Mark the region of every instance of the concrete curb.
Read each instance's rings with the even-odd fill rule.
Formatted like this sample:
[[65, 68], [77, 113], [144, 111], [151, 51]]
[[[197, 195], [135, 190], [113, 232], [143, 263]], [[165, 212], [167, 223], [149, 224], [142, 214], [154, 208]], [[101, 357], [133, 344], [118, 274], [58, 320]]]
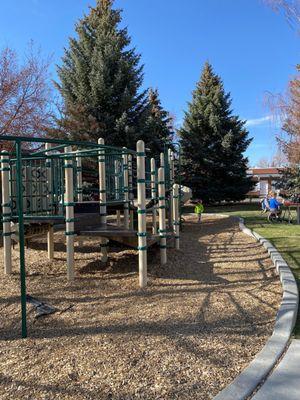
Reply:
[[299, 297], [297, 285], [294, 277], [288, 265], [284, 260], [276, 248], [267, 240], [257, 233], [246, 227], [242, 218], [238, 218], [240, 228], [242, 232], [254, 238], [265, 247], [268, 252], [279, 275], [282, 286], [283, 292], [282, 300], [276, 318], [273, 333], [261, 351], [256, 356], [252, 362], [235, 378], [233, 382], [220, 392], [213, 400], [244, 400], [251, 396], [255, 390], [264, 380], [275, 366], [277, 362], [284, 352], [289, 343], [290, 337], [296, 321]]

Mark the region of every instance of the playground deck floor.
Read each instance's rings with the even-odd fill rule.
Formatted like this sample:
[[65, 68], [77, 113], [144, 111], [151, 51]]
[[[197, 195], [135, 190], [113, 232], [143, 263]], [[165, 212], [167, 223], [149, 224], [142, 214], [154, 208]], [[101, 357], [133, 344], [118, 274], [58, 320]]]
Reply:
[[[96, 239], [86, 241], [85, 246], [76, 249], [76, 279], [72, 284], [66, 281], [65, 269], [64, 236], [60, 233], [56, 233], [55, 259], [52, 263], [47, 260], [44, 239], [35, 240], [27, 252], [27, 289], [29, 294], [54, 306], [59, 310], [54, 314], [36, 319], [34, 309], [28, 304], [28, 339], [20, 340], [19, 276], [17, 272], [17, 248], [13, 253], [15, 267], [13, 275], [6, 278], [0, 270], [0, 399], [73, 399], [112, 400], [139, 399], [210, 399], [229, 383], [249, 363], [262, 347], [271, 333], [281, 298], [281, 286], [266, 252], [259, 244], [239, 231], [237, 223], [229, 218], [206, 216], [201, 225], [196, 224], [192, 216], [187, 216], [179, 252], [173, 249], [168, 249], [168, 264], [163, 267], [159, 267], [159, 249], [149, 251], [149, 286], [143, 292], [137, 288], [137, 260], [135, 251], [116, 246], [112, 247], [110, 262], [104, 267], [99, 261], [99, 247]], [[1, 248], [0, 265], [4, 265]]]

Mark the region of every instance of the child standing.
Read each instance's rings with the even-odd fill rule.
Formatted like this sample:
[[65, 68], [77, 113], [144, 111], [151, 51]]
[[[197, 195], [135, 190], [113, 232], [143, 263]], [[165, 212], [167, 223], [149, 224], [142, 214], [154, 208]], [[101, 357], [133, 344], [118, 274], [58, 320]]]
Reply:
[[275, 215], [277, 219], [280, 217], [281, 213], [282, 212], [280, 208], [282, 204], [282, 203], [278, 201], [276, 197], [276, 193], [275, 192], [271, 192], [270, 195], [269, 203], [270, 213]]
[[198, 217], [198, 223], [202, 222], [201, 221], [201, 218], [202, 214], [204, 211], [204, 207], [202, 203], [202, 201], [203, 200], [199, 199], [198, 200], [195, 207], [194, 211], [195, 213]]

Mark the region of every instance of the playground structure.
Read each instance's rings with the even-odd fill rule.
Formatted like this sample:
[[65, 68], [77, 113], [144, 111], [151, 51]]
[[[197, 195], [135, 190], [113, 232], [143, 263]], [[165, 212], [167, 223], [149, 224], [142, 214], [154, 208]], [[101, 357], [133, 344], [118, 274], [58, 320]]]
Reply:
[[[25, 242], [36, 236], [47, 235], [48, 258], [52, 260], [54, 256], [54, 231], [63, 229], [65, 224], [67, 268], [67, 279], [74, 280], [75, 272], [74, 254], [76, 237], [82, 247], [84, 238], [99, 237], [101, 262], [106, 262], [109, 254], [109, 240], [113, 240], [134, 248], [138, 249], [139, 285], [143, 289], [147, 284], [147, 248], [159, 242], [161, 264], [167, 263], [167, 240], [172, 238], [176, 249], [179, 249], [180, 205], [182, 196], [185, 202], [191, 195], [189, 190], [182, 191], [180, 179], [180, 150], [177, 158], [171, 149], [165, 149], [158, 159], [146, 157], [144, 141], [137, 141], [136, 151], [105, 145], [104, 140], [100, 138], [97, 143], [80, 142], [51, 139], [12, 137], [7, 136], [0, 139], [14, 149], [10, 151], [1, 151], [1, 172], [4, 267], [5, 274], [12, 273], [12, 241], [19, 242], [21, 291], [22, 325], [22, 336], [27, 337], [26, 315]], [[85, 177], [90, 181], [90, 187], [84, 182]], [[180, 180], [175, 183], [175, 175]]]

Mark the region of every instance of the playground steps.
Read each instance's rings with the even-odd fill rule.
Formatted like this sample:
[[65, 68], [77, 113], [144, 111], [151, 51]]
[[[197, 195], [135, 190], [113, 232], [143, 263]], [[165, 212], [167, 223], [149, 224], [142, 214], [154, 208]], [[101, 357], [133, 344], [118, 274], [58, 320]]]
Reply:
[[293, 339], [286, 353], [283, 358], [259, 390], [253, 397], [252, 400], [300, 400], [300, 370], [299, 366], [300, 358], [300, 340]]
[[[40, 219], [38, 217], [26, 218], [26, 215], [24, 218], [24, 237], [26, 240], [41, 236], [47, 234], [47, 233], [51, 227], [57, 226], [65, 221], [63, 217], [51, 218], [47, 219], [47, 218]], [[19, 224], [14, 223], [11, 227], [12, 234], [12, 238], [15, 242], [19, 243]]]
[[133, 237], [137, 236], [137, 232], [135, 230], [127, 229], [111, 224], [98, 224], [100, 225], [88, 226], [87, 226], [80, 230], [76, 232], [78, 235], [83, 236], [92, 236], [109, 238], [116, 237]]
[[[89, 213], [94, 214], [99, 214], [100, 212], [100, 206], [99, 201], [87, 201], [83, 202], [76, 202], [74, 208], [74, 213], [77, 214], [85, 214]], [[109, 214], [118, 210], [123, 210], [124, 208], [124, 202], [122, 201], [112, 201], [114, 202], [107, 203], [107, 213]]]
[[[134, 220], [134, 229], [126, 229], [122, 226], [118, 226], [112, 223], [102, 224], [101, 221], [99, 202], [91, 201], [92, 202], [76, 203], [74, 209], [75, 214], [74, 231], [77, 236], [96, 237], [101, 237], [106, 238], [136, 249], [138, 246], [137, 223], [137, 219]], [[152, 234], [152, 227], [147, 225], [147, 246], [150, 247], [159, 242], [161, 236]], [[173, 232], [166, 233], [167, 239], [173, 237]], [[120, 203], [114, 205], [116, 210], [120, 209]], [[151, 212], [151, 208], [146, 211]], [[149, 205], [151, 205], [150, 201]]]
[[[136, 249], [138, 246], [138, 238], [137, 236], [133, 237], [129, 237], [119, 236], [117, 237], [110, 237], [112, 238], [110, 239], [123, 244], [126, 246]], [[147, 246], [150, 247], [155, 244], [158, 243], [158, 239], [154, 237], [149, 236], [148, 238], [147, 236]]]
[[[76, 232], [78, 236], [97, 237], [104, 237], [111, 240], [121, 243], [130, 247], [136, 248], [138, 245], [138, 238], [136, 230], [128, 229], [111, 224], [102, 225], [100, 224], [95, 226], [87, 226], [83, 229]], [[147, 238], [147, 246], [149, 247], [159, 242], [160, 236], [158, 235], [154, 235], [149, 232]], [[173, 233], [168, 233], [167, 236], [171, 237]]]

